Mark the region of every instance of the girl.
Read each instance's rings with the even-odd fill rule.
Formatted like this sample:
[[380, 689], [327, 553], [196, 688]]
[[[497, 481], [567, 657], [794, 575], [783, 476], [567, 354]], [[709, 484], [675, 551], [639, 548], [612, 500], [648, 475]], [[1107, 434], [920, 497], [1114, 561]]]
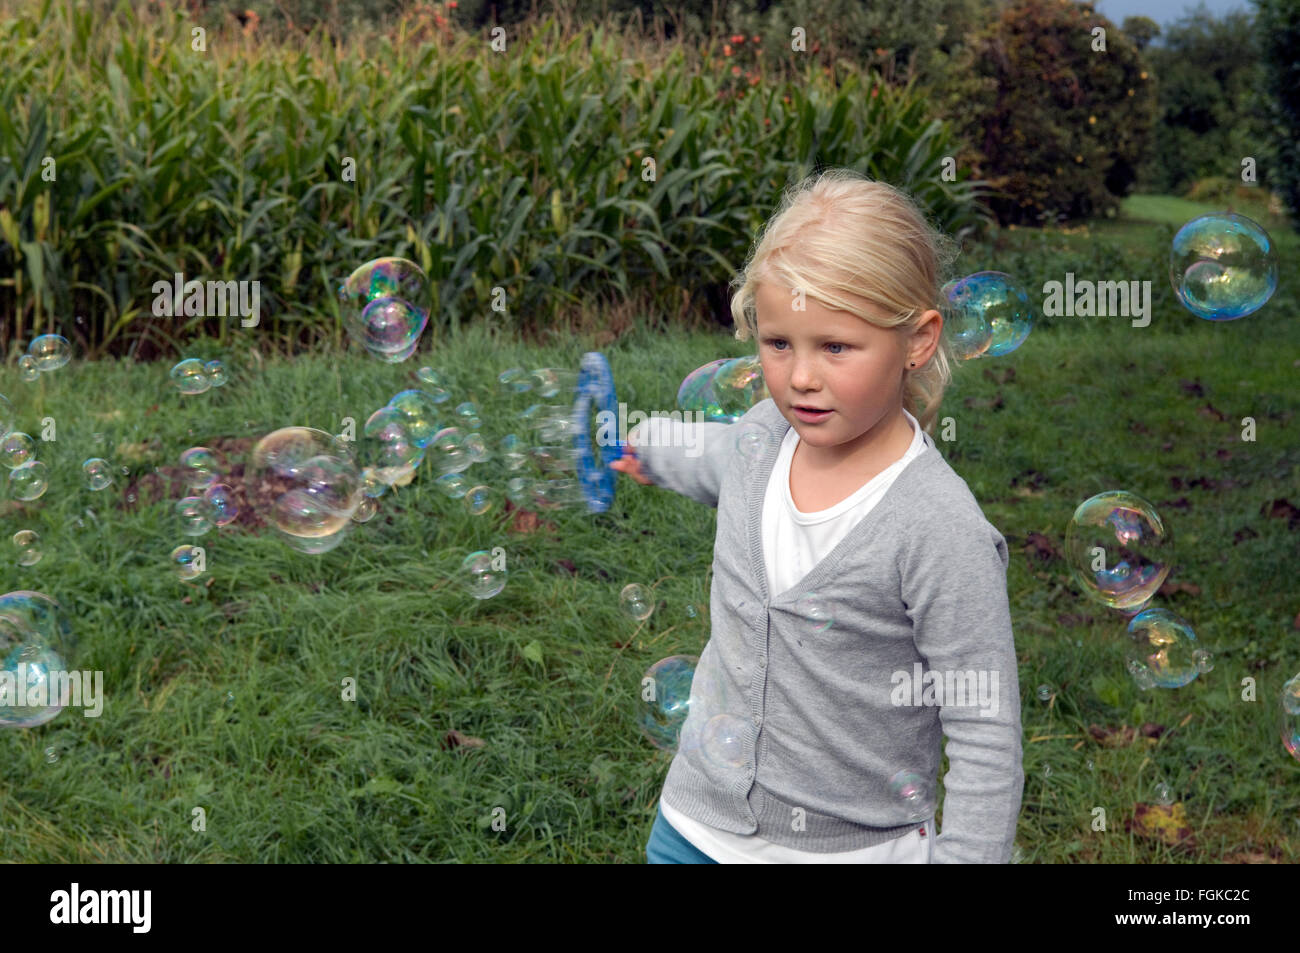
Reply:
[[[711, 595], [711, 635], [697, 665], [689, 712], [663, 789], [647, 852], [649, 862], [794, 863], [1009, 862], [1023, 784], [1018, 678], [1006, 584], [1007, 546], [930, 436], [951, 371], [937, 303], [941, 273], [951, 260], [952, 243], [932, 229], [906, 194], [847, 170], [831, 170], [789, 190], [738, 279], [732, 309], [740, 341], [755, 335], [769, 395], [734, 424], [705, 423], [693, 442], [672, 431], [690, 424], [654, 417], [628, 435], [629, 453], [614, 466], [639, 482], [674, 490], [718, 509]], [[942, 833], [934, 827], [942, 737], [947, 736]]]

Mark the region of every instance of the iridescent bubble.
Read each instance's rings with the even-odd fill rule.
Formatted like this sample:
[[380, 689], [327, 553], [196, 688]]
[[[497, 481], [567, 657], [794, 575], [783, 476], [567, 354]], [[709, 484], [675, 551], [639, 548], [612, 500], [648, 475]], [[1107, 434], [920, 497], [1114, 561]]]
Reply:
[[227, 381], [227, 373], [223, 362], [219, 360], [212, 360], [205, 363], [205, 369], [209, 378], [211, 387], [219, 387], [224, 385]]
[[16, 419], [12, 404], [6, 396], [0, 393], [0, 437], [4, 437], [11, 433]]
[[175, 365], [170, 372], [170, 379], [180, 392], [187, 395], [197, 395], [208, 391], [213, 385], [205, 363], [198, 359], [192, 358], [183, 360]]
[[644, 621], [653, 613], [655, 606], [654, 597], [648, 588], [638, 584], [629, 584], [623, 588], [620, 594], [620, 609], [627, 616], [637, 621]]
[[1170, 806], [1174, 801], [1173, 793], [1169, 785], [1162, 781], [1155, 784], [1153, 791], [1153, 796], [1156, 803], [1162, 806]]
[[1211, 654], [1206, 650], [1202, 648], [1198, 648], [1193, 653], [1193, 657], [1199, 673], [1204, 674], [1213, 670], [1214, 664]]
[[11, 432], [0, 441], [0, 462], [11, 470], [33, 459], [34, 449], [34, 442], [30, 436], [21, 432]]
[[214, 451], [205, 447], [199, 446], [190, 448], [182, 452], [179, 461], [182, 478], [187, 488], [194, 490], [203, 490], [217, 482], [223, 469], [221, 460]]
[[1169, 269], [1171, 284], [1180, 303], [1199, 318], [1215, 321], [1233, 320], [1257, 311], [1271, 298], [1278, 284], [1278, 262], [1276, 248], [1263, 228], [1251, 219], [1236, 213], [1222, 212], [1196, 218], [1183, 225], [1173, 239]]
[[733, 422], [740, 419], [750, 408], [770, 396], [763, 374], [760, 360], [755, 356], [746, 356], [725, 361], [716, 369], [712, 383], [712, 388], [724, 420]]
[[55, 764], [59, 759], [59, 751], [57, 747], [53, 745], [45, 747], [45, 759], [47, 764]]
[[361, 470], [362, 487], [364, 495], [369, 498], [377, 499], [383, 496], [389, 489], [389, 485], [379, 478], [378, 473], [374, 467], [366, 467]]
[[890, 780], [890, 791], [895, 800], [904, 807], [909, 822], [924, 820], [928, 816], [930, 809], [930, 799], [927, 785], [918, 773], [910, 770], [903, 770], [896, 773]]
[[470, 514], [476, 516], [485, 514], [492, 508], [496, 500], [496, 493], [491, 487], [480, 485], [467, 490], [465, 496], [465, 504]]
[[507, 574], [504, 568], [498, 569], [494, 568], [492, 554], [485, 551], [478, 551], [468, 555], [462, 562], [460, 576], [464, 589], [473, 597], [481, 600], [495, 597], [504, 589], [507, 579]]
[[528, 374], [523, 368], [515, 367], [502, 372], [498, 377], [498, 381], [503, 390], [513, 393], [519, 393], [526, 392], [532, 389], [533, 384]]
[[365, 497], [361, 502], [352, 515], [352, 520], [357, 523], [366, 523], [376, 515], [378, 507], [375, 499], [370, 497]]
[[43, 495], [48, 487], [48, 473], [46, 465], [40, 461], [32, 460], [18, 466], [9, 473], [8, 482], [10, 495], [15, 499], [23, 501], [33, 501]]
[[815, 592], [810, 592], [801, 597], [796, 604], [797, 609], [812, 625], [815, 632], [824, 632], [833, 626], [834, 620], [829, 608], [819, 593]]
[[723, 713], [709, 719], [702, 730], [702, 747], [706, 758], [719, 767], [736, 768], [744, 766], [743, 740], [748, 724], [741, 718], [733, 714]]
[[404, 300], [396, 298], [377, 298], [369, 303], [359, 315], [349, 315], [344, 322], [349, 334], [373, 356], [387, 363], [400, 363], [413, 355], [428, 321], [428, 312]]
[[364, 466], [373, 467], [376, 477], [390, 486], [412, 474], [418, 464], [422, 449], [415, 443], [408, 428], [406, 415], [395, 407], [386, 406], [373, 413], [364, 425], [364, 436], [360, 443], [359, 454]]
[[736, 449], [745, 458], [751, 460], [757, 460], [763, 450], [764, 442], [764, 435], [761, 428], [748, 424], [741, 426], [735, 440]]
[[1296, 674], [1284, 685], [1280, 697], [1280, 733], [1285, 748], [1292, 757], [1300, 762], [1300, 674]]
[[71, 343], [63, 336], [56, 334], [45, 334], [35, 338], [30, 342], [27, 353], [35, 360], [39, 372], [49, 372], [62, 367], [69, 363], [72, 355]]
[[1043, 684], [1038, 686], [1036, 693], [1038, 700], [1045, 703], [1051, 700], [1052, 694], [1050, 686]]
[[516, 434], [509, 434], [499, 442], [501, 457], [508, 470], [515, 471], [526, 465], [528, 458], [526, 448]]
[[466, 452], [472, 463], [486, 462], [490, 455], [487, 449], [485, 440], [480, 433], [471, 433], [464, 436], [463, 445]]
[[542, 399], [548, 399], [558, 396], [562, 393], [570, 393], [576, 389], [577, 381], [577, 373], [566, 369], [550, 368], [539, 368], [533, 370], [529, 376], [529, 383]]
[[464, 447], [464, 438], [459, 428], [449, 427], [443, 429], [436, 434], [432, 446], [434, 450], [434, 464], [439, 473], [443, 474], [463, 471], [473, 464]]
[[1050, 778], [1053, 773], [1053, 769], [1050, 763], [1045, 763], [1041, 769], [1041, 775], [1045, 780]]
[[174, 572], [181, 580], [186, 581], [196, 578], [206, 570], [206, 554], [202, 547], [198, 547], [188, 544], [184, 544], [174, 548], [170, 555], [170, 561]]
[[17, 362], [21, 381], [28, 383], [36, 381], [40, 375], [40, 369], [34, 357], [29, 354], [23, 354]]
[[941, 292], [945, 325], [951, 322], [950, 340], [958, 357], [1001, 356], [1015, 351], [1025, 340], [1032, 329], [1034, 317], [1027, 292], [1015, 283], [1009, 275], [995, 271], [981, 271], [945, 284]]
[[202, 497], [194, 496], [188, 496], [176, 502], [175, 511], [179, 519], [182, 533], [192, 536], [200, 536], [211, 530], [214, 522], [214, 513], [212, 505]]
[[[63, 699], [57, 696], [58, 686], [51, 677], [58, 673], [67, 671], [66, 663], [58, 653], [43, 643], [33, 640], [31, 631], [17, 625], [13, 618], [5, 618], [0, 623], [0, 646], [7, 646], [0, 668], [7, 673], [9, 683], [14, 686], [13, 704], [0, 706], [0, 727], [33, 727], [47, 723], [59, 715], [63, 708]], [[25, 696], [18, 696], [17, 682], [21, 678], [25, 683]]]
[[532, 498], [532, 481], [522, 477], [516, 477], [508, 480], [506, 494], [508, 499], [517, 506], [522, 506]]
[[730, 359], [723, 358], [705, 364], [690, 373], [683, 379], [677, 394], [677, 407], [684, 411], [703, 412], [705, 421], [720, 421], [726, 419], [713, 388], [713, 378], [718, 369]]
[[31, 566], [40, 561], [43, 555], [40, 545], [40, 539], [38, 534], [31, 530], [21, 530], [13, 534], [12, 541], [18, 552], [18, 562], [20, 566]]
[[1125, 491], [1105, 491], [1080, 504], [1067, 527], [1065, 537], [1065, 558], [1075, 579], [1086, 594], [1103, 605], [1119, 609], [1139, 608], [1150, 600], [1170, 572], [1173, 546], [1172, 533], [1160, 518], [1152, 504], [1141, 497]]
[[1138, 613], [1128, 624], [1127, 667], [1142, 687], [1146, 679], [1139, 673], [1144, 669], [1154, 687], [1177, 688], [1188, 684], [1200, 674], [1194, 654], [1197, 647], [1195, 633], [1189, 624], [1178, 615], [1165, 608], [1151, 608]]
[[532, 448], [532, 459], [543, 474], [550, 475], [576, 473], [578, 458], [576, 450], [571, 446], [540, 446]]
[[437, 420], [437, 404], [432, 395], [420, 390], [409, 389], [396, 394], [389, 402], [388, 406], [394, 408], [402, 415], [409, 438], [416, 447], [423, 449], [428, 446], [439, 428]]
[[233, 488], [228, 485], [218, 483], [210, 486], [204, 491], [203, 498], [211, 508], [213, 522], [219, 527], [229, 525], [238, 517], [239, 509], [235, 497]]
[[351, 516], [363, 498], [361, 476], [351, 458], [330, 453], [330, 435], [319, 430], [303, 427], [286, 427], [267, 435], [253, 448], [245, 475], [246, 499], [264, 522], [273, 527], [290, 546], [309, 555], [323, 553], [339, 545], [352, 526]]
[[465, 497], [468, 487], [468, 481], [460, 472], [451, 472], [442, 475], [435, 481], [435, 485], [450, 498], [459, 499]]
[[455, 413], [461, 425], [472, 430], [476, 430], [481, 426], [481, 422], [476, 405], [472, 402], [466, 402], [459, 404], [455, 409]]
[[425, 392], [431, 396], [435, 403], [443, 403], [450, 399], [450, 391], [446, 386], [442, 377], [437, 371], [429, 367], [422, 367], [416, 374], [417, 379], [424, 385]]
[[[40, 644], [48, 645], [65, 658], [69, 658], [76, 649], [77, 640], [71, 628], [69, 618], [58, 602], [42, 592], [22, 590], [7, 593], [0, 597], [0, 623], [7, 618], [16, 628], [34, 631]], [[7, 651], [0, 630], [0, 658]]]
[[387, 298], [402, 299], [418, 307], [428, 300], [430, 291], [427, 275], [415, 262], [397, 257], [382, 257], [366, 262], [354, 270], [339, 289], [340, 300], [346, 303], [353, 312], [359, 312], [376, 300]]
[[112, 482], [112, 469], [110, 464], [102, 458], [89, 458], [83, 463], [82, 467], [87, 487], [92, 491], [97, 491], [107, 488]]
[[674, 655], [658, 661], [646, 671], [638, 687], [638, 727], [655, 747], [668, 751], [676, 751], [682, 727], [690, 713], [691, 689], [699, 659], [692, 655]]

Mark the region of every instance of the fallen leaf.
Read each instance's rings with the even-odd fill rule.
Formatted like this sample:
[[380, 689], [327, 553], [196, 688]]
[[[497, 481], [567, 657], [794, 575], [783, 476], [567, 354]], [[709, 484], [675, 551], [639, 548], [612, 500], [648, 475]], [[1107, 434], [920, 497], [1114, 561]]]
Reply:
[[444, 749], [453, 750], [457, 748], [483, 748], [487, 744], [484, 740], [479, 738], [465, 735], [454, 729], [447, 732], [442, 740]]
[[1089, 724], [1088, 733], [1104, 747], [1109, 748], [1117, 748], [1130, 746], [1134, 742], [1136, 735], [1135, 728], [1126, 725], [1115, 728], [1093, 724]]
[[1053, 544], [1050, 538], [1037, 532], [1030, 532], [1026, 538], [1023, 549], [1027, 558], [1036, 559], [1042, 563], [1061, 558], [1061, 554]]
[[1126, 821], [1126, 826], [1129, 831], [1139, 836], [1160, 841], [1171, 847], [1186, 850], [1194, 848], [1196, 844], [1192, 831], [1186, 820], [1185, 814], [1181, 803], [1176, 802], [1170, 805], [1148, 804], [1136, 804], [1132, 819]]
[[1148, 738], [1159, 738], [1166, 730], [1165, 726], [1155, 723], [1148, 722], [1143, 724], [1139, 730], [1141, 735]]
[[1180, 386], [1185, 393], [1198, 398], [1204, 396], [1204, 391], [1198, 377], [1195, 381], [1180, 380]]
[[1300, 522], [1300, 511], [1286, 499], [1279, 498], [1263, 505], [1261, 509], [1261, 515], [1270, 518], [1283, 518], [1287, 520], [1289, 529], [1295, 529]]
[[1203, 407], [1198, 408], [1197, 413], [1204, 417], [1215, 419], [1219, 421], [1227, 421], [1228, 415], [1220, 411], [1207, 402]]
[[1000, 409], [1004, 406], [1004, 399], [999, 391], [993, 398], [987, 399], [976, 399], [972, 397], [965, 398], [964, 405], [967, 409], [992, 410], [996, 411]]

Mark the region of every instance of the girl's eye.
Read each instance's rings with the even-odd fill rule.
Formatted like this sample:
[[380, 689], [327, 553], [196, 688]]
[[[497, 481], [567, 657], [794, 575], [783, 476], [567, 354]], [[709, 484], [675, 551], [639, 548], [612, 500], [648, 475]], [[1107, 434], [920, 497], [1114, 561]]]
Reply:
[[768, 344], [774, 349], [779, 351], [785, 349], [782, 347], [788, 343], [781, 339], [769, 339]]
[[827, 345], [828, 348], [835, 349], [839, 350], [831, 350], [831, 354], [838, 355], [844, 352], [842, 350], [844, 347], [844, 345], [836, 343], [832, 343]]

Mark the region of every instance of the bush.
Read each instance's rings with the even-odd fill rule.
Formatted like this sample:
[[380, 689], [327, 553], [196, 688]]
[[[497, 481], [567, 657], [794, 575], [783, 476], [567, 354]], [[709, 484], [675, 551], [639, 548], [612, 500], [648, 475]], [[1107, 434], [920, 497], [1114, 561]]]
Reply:
[[[959, 62], [944, 108], [971, 147], [971, 169], [1001, 193], [989, 203], [1002, 223], [1021, 224], [1076, 220], [1109, 213], [1133, 184], [1136, 169], [1149, 141], [1156, 104], [1154, 85], [1133, 42], [1088, 6], [1060, 0], [1017, 0], [977, 37]], [[1094, 51], [1093, 27], [1105, 28], [1105, 52]]]
[[1269, 176], [1288, 207], [1294, 223], [1300, 229], [1300, 0], [1254, 0], [1258, 10], [1256, 23], [1265, 65], [1266, 84], [1271, 97], [1269, 108], [1276, 173]]

